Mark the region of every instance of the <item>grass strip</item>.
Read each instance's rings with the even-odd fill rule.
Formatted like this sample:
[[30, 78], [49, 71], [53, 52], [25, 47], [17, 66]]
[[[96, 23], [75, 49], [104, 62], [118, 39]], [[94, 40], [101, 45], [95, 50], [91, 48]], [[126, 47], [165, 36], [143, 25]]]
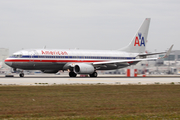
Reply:
[[58, 119], [76, 119], [80, 120], [103, 119], [142, 119], [180, 119], [180, 85], [73, 85], [56, 85], [52, 86], [0, 86], [0, 119]]

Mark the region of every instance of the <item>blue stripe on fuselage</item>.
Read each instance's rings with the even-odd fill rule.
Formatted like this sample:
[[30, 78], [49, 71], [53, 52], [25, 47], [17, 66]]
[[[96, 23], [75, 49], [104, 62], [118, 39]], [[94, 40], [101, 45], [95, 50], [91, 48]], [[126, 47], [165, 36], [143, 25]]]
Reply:
[[102, 57], [98, 56], [51, 56], [53, 55], [46, 56], [38, 55], [40, 56], [36, 55], [31, 56], [27, 55], [24, 55], [20, 57], [10, 56], [10, 58], [61, 58], [76, 59], [112, 59], [110, 60], [115, 59], [135, 59], [135, 57], [112, 57], [100, 56]]

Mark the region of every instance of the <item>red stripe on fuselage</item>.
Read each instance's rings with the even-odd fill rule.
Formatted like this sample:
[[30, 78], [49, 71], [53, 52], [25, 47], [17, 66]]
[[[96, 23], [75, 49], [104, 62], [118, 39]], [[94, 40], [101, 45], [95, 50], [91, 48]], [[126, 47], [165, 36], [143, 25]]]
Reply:
[[14, 59], [16, 60], [10, 59], [9, 60], [5, 60], [5, 62], [104, 62], [101, 60], [102, 61], [98, 60], [22, 60]]

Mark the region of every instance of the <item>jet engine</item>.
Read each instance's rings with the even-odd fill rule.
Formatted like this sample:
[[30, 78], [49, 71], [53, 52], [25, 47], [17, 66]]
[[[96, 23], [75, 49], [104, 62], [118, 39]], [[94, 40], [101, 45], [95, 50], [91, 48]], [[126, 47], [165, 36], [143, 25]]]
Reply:
[[95, 70], [93, 66], [89, 64], [81, 63], [77, 64], [74, 66], [74, 72], [78, 74], [92, 74], [94, 71]]
[[60, 70], [40, 70], [44, 73], [56, 73]]

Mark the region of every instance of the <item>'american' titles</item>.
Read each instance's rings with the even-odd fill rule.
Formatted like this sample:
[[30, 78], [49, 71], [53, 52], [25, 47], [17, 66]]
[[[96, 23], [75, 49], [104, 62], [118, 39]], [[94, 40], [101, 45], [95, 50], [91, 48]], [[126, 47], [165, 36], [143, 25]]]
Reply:
[[44, 50], [41, 51], [42, 55], [67, 55], [69, 54], [65, 51], [42, 51]]

